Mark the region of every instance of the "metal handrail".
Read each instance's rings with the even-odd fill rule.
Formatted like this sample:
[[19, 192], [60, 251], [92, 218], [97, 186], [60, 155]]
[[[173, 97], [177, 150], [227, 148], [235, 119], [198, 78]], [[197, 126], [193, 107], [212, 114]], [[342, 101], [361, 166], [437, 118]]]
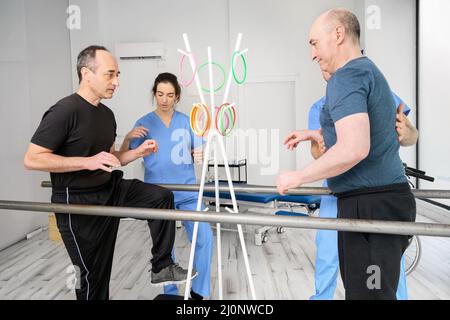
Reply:
[[[236, 184], [232, 186], [236, 193], [249, 193], [272, 194], [277, 194], [278, 192], [276, 187], [251, 185], [242, 185]], [[412, 192], [416, 198], [423, 199], [450, 199], [450, 190], [431, 190], [411, 189]], [[287, 193], [287, 195], [328, 195], [332, 194], [331, 189], [320, 187], [300, 187], [302, 188], [290, 189]], [[162, 184], [158, 185], [173, 191], [199, 191], [201, 185], [171, 184]], [[215, 192], [215, 185], [205, 185], [204, 190], [206, 192]], [[219, 185], [219, 192], [229, 192], [228, 185]], [[49, 181], [41, 181], [41, 187], [50, 188], [52, 183]]]
[[299, 217], [253, 214], [255, 213], [235, 214], [231, 214], [227, 212], [204, 212], [140, 208], [82, 205], [76, 205], [0, 200], [0, 209], [45, 212], [56, 212], [61, 213], [103, 216], [126, 217], [141, 219], [183, 220], [228, 223], [249, 225], [276, 226], [309, 229], [319, 229], [355, 232], [407, 235], [420, 235], [429, 236], [450, 237], [450, 225], [444, 224], [439, 224], [404, 222], [388, 221], [323, 218]]

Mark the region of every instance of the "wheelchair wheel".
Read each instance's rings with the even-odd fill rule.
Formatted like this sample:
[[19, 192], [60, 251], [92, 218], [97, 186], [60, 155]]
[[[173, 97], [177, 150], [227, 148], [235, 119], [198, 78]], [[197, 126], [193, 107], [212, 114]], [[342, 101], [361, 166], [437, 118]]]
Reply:
[[409, 244], [404, 254], [405, 260], [405, 269], [406, 275], [408, 275], [414, 271], [418, 264], [421, 256], [421, 244], [420, 240], [417, 236], [413, 236], [409, 241]]

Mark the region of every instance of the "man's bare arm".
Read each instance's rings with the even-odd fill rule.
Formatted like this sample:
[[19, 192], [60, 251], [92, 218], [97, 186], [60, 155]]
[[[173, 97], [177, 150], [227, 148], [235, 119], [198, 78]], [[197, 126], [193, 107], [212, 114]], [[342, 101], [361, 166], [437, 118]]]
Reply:
[[367, 113], [359, 113], [343, 118], [335, 123], [337, 138], [337, 143], [319, 158], [308, 165], [300, 171], [283, 173], [278, 178], [277, 185], [280, 192], [282, 193], [303, 184], [337, 176], [347, 171], [366, 158], [370, 150], [370, 125]]
[[120, 165], [116, 157], [109, 153], [103, 152], [91, 157], [66, 157], [54, 154], [52, 150], [40, 146], [32, 143], [31, 142], [24, 157], [24, 165], [26, 169], [31, 170], [59, 173], [71, 172], [83, 170], [95, 170], [100, 169], [106, 171], [111, 172], [111, 167], [116, 167]]
[[359, 113], [344, 118], [336, 122], [336, 128], [337, 140], [336, 144], [332, 147], [317, 160], [306, 166], [301, 172], [302, 180], [302, 184], [336, 176], [341, 174], [347, 171], [356, 165], [361, 161], [366, 158], [370, 150], [370, 125], [367, 113]]
[[129, 142], [125, 140], [121, 147], [121, 151], [116, 151], [114, 144], [111, 148], [110, 153], [116, 156], [120, 162], [122, 166], [124, 166], [133, 161], [139, 158], [144, 157], [148, 155], [153, 152], [157, 152], [158, 147], [156, 141], [148, 139], [143, 142], [140, 146], [135, 149], [128, 150]]

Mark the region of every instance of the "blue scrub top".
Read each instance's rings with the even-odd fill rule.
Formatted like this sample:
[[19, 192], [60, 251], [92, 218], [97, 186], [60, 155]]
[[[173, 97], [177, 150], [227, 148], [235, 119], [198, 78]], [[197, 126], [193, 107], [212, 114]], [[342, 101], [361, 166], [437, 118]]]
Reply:
[[144, 180], [146, 183], [161, 184], [196, 184], [196, 179], [191, 150], [197, 148], [203, 144], [204, 140], [196, 136], [191, 129], [190, 124], [189, 117], [181, 112], [175, 111], [168, 129], [164, 124], [156, 113], [152, 112], [144, 116], [137, 121], [134, 127], [143, 126], [149, 130], [148, 135], [142, 138], [133, 139], [130, 144], [130, 149], [135, 149], [147, 139], [155, 139], [158, 145], [158, 152], [144, 157], [145, 169], [145, 175]]

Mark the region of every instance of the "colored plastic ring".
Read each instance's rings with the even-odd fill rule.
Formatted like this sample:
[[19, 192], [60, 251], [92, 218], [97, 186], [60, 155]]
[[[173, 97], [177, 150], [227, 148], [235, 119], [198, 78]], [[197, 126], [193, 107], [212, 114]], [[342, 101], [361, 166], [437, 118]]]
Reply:
[[[236, 120], [236, 115], [235, 108], [228, 103], [225, 103], [219, 107], [219, 110], [216, 115], [215, 124], [216, 128], [220, 134], [224, 136], [228, 136], [234, 128]], [[225, 126], [224, 122], [224, 118], [228, 119], [227, 120], [227, 124]]]
[[[180, 61], [180, 69], [179, 73], [180, 77], [180, 83], [184, 88], [189, 87], [192, 83], [194, 81], [197, 70], [194, 71], [196, 72], [193, 72], [192, 78], [187, 82], [184, 81], [183, 74], [183, 64], [186, 57], [187, 56], [183, 54], [183, 55]], [[194, 56], [193, 57], [194, 59]], [[195, 59], [194, 60], [195, 62]]]
[[[191, 128], [194, 133], [195, 134], [200, 137], [203, 137], [208, 131], [210, 127], [211, 121], [210, 115], [207, 106], [203, 104], [194, 104], [192, 110], [191, 108], [190, 117], [190, 122]], [[199, 128], [197, 124], [198, 122], [203, 120], [203, 118], [200, 120], [198, 116], [199, 111], [203, 111], [202, 116], [206, 115], [206, 121], [204, 125], [200, 128]]]
[[243, 63], [244, 69], [244, 75], [242, 80], [238, 80], [236, 76], [235, 69], [235, 58], [238, 53], [239, 52], [234, 52], [232, 56], [232, 62], [231, 60], [232, 70], [232, 74], [235, 81], [238, 85], [239, 85], [243, 84], [246, 80], [247, 74], [247, 66], [246, 61], [243, 54], [240, 55], [241, 58]]
[[[213, 65], [217, 66], [222, 73], [223, 77], [223, 81], [222, 84], [215, 89], [214, 88], [214, 93], [215, 93], [221, 90], [225, 84], [226, 80], [226, 76], [224, 68], [219, 64], [215, 62], [212, 62], [212, 66]], [[208, 65], [209, 62], [206, 62], [199, 66], [199, 67], [197, 71], [199, 73], [201, 69]], [[202, 90], [207, 93], [211, 92], [210, 91], [210, 89], [202, 87]]]

